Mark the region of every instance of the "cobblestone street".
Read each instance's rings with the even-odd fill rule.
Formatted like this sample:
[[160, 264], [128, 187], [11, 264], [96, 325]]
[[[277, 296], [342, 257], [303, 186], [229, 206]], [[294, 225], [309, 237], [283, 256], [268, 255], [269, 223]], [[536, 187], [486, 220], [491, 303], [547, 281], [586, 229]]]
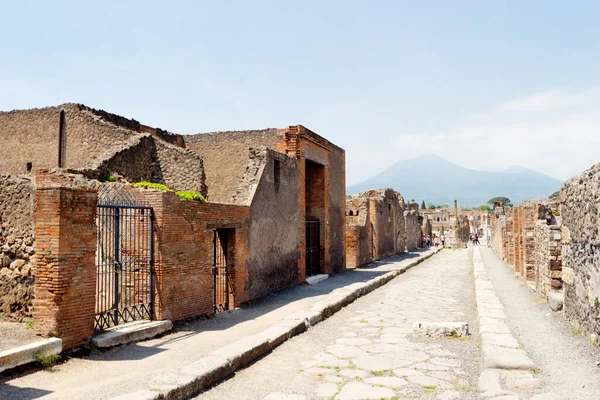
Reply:
[[[383, 398], [442, 399], [477, 399], [477, 381], [479, 377], [479, 340], [475, 322], [476, 311], [472, 270], [472, 250], [464, 250], [446, 250], [396, 278], [382, 288], [358, 300], [327, 320], [285, 343], [273, 352], [209, 391], [200, 395], [197, 399], [304, 399], [333, 398], [341, 400]], [[469, 323], [473, 335], [466, 338], [434, 338], [412, 335], [413, 322], [434, 322], [464, 321]]]

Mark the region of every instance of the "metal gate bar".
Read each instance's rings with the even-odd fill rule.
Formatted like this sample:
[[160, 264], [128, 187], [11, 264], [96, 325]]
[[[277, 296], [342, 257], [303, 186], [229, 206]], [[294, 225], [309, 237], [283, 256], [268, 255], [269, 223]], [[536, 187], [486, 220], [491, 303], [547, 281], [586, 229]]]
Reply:
[[306, 276], [312, 276], [320, 273], [320, 257], [321, 253], [320, 238], [320, 220], [306, 220]]
[[214, 302], [215, 312], [220, 312], [229, 309], [229, 285], [227, 247], [228, 249], [228, 230], [215, 230], [214, 233], [213, 243], [214, 259], [213, 267], [214, 283]]
[[101, 330], [127, 322], [144, 319], [151, 319], [153, 312], [153, 297], [152, 276], [154, 264], [153, 221], [153, 211], [152, 207], [113, 205], [98, 205], [98, 213], [97, 222], [98, 230], [97, 253], [97, 281], [95, 330]]

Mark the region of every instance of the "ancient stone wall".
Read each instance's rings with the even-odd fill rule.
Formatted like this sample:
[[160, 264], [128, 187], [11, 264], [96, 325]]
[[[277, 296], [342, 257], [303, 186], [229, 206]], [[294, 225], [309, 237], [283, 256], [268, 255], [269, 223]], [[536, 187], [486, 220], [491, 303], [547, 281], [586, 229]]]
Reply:
[[30, 179], [9, 175], [0, 175], [0, 320], [10, 320], [21, 321], [32, 316], [34, 280], [34, 271], [32, 267], [32, 258], [35, 253], [35, 237], [33, 229], [33, 215], [35, 196], [34, 187]]
[[275, 150], [282, 139], [276, 128], [263, 130], [219, 132], [190, 135], [185, 135], [185, 141], [187, 148], [192, 150], [203, 158], [206, 177], [206, 184], [209, 190], [209, 201], [219, 203], [233, 203], [233, 198], [244, 175], [248, 164], [248, 153], [250, 149], [264, 146]]
[[347, 223], [346, 244], [346, 257], [348, 266], [357, 267], [373, 260], [379, 260], [392, 255], [403, 253], [405, 249], [404, 203], [401, 195], [392, 189], [385, 189], [371, 190], [347, 197], [346, 204], [347, 213], [346, 218]]
[[536, 254], [535, 229], [538, 219], [537, 202], [525, 202], [520, 206], [521, 212], [521, 221], [522, 225], [521, 230], [521, 253], [520, 258], [522, 265], [522, 277], [529, 281], [534, 281], [536, 278]]
[[418, 208], [419, 208], [418, 204], [414, 202], [409, 202], [406, 211], [404, 212], [405, 226], [406, 247], [408, 251], [413, 251], [422, 246], [422, 239], [421, 232], [418, 220], [419, 214]]
[[146, 180], [165, 184], [174, 190], [193, 190], [206, 195], [206, 189], [202, 159], [196, 153], [166, 142], [163, 138], [180, 145], [179, 135], [170, 134], [165, 131], [144, 127], [153, 133], [138, 133], [142, 130], [139, 122], [99, 110], [76, 104], [65, 104], [57, 107], [7, 112], [0, 112], [0, 138], [5, 146], [0, 147], [0, 172], [31, 174], [38, 168], [50, 168], [58, 166], [58, 146], [59, 116], [62, 109], [65, 116], [63, 130], [66, 140], [64, 169], [83, 170], [94, 175], [102, 175], [106, 170], [120, 174], [131, 182]]
[[564, 312], [566, 317], [578, 322], [587, 332], [600, 334], [600, 263], [600, 254], [597, 249], [600, 242], [599, 228], [600, 204], [598, 197], [600, 190], [600, 163], [580, 175], [566, 182], [558, 196], [561, 203], [560, 212], [563, 226], [562, 239], [563, 274], [564, 288]]
[[248, 243], [248, 256], [246, 262], [249, 277], [248, 290], [248, 299], [254, 299], [294, 284], [298, 281], [298, 265], [300, 236], [298, 226], [305, 224], [298, 202], [298, 160], [273, 150], [262, 147], [250, 150], [250, 157], [246, 172], [234, 198], [235, 203], [250, 206], [250, 219]]
[[[50, 168], [58, 166], [59, 112], [64, 109], [65, 115], [64, 133], [66, 137], [66, 149], [65, 154], [66, 168], [84, 168], [95, 159], [111, 149], [123, 146], [132, 135], [137, 135], [135, 131], [115, 125], [89, 110], [84, 106], [73, 104], [65, 104], [61, 106], [27, 110], [17, 110], [9, 112], [0, 112], [0, 138], [4, 144], [0, 150], [0, 171], [19, 174], [30, 173], [38, 168]], [[30, 162], [30, 169], [26, 166]]]
[[398, 199], [396, 215], [396, 233], [395, 231], [396, 239], [396, 254], [403, 254], [406, 250], [406, 229], [405, 225], [406, 223], [404, 215], [406, 206], [404, 199], [400, 193], [396, 192], [397, 199]]
[[346, 267], [346, 242], [345, 233], [346, 227], [345, 212], [346, 190], [345, 167], [345, 154], [344, 150], [327, 142], [329, 147], [329, 161], [328, 170], [329, 180], [327, 186], [327, 191], [329, 208], [328, 212], [329, 218], [328, 224], [329, 228], [329, 241], [328, 254], [331, 272], [336, 273], [343, 271]]
[[562, 261], [561, 226], [555, 225], [549, 225], [543, 220], [539, 220], [534, 229], [534, 266], [535, 270], [532, 276], [535, 278], [536, 290], [541, 295], [545, 296], [550, 292], [562, 290]]

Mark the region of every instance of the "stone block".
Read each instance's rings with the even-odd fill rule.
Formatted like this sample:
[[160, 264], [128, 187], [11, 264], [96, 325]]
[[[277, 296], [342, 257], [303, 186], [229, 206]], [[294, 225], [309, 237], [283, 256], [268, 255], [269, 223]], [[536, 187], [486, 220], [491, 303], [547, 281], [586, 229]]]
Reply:
[[62, 350], [62, 340], [57, 338], [50, 338], [14, 348], [0, 352], [0, 372], [35, 361], [38, 355], [43, 354], [59, 354]]
[[553, 311], [558, 311], [562, 310], [563, 306], [564, 298], [564, 294], [562, 293], [556, 292], [552, 292], [547, 295], [548, 302], [550, 306]]
[[98, 348], [107, 348], [128, 343], [149, 339], [171, 330], [173, 326], [171, 321], [166, 320], [164, 321], [138, 321], [113, 327], [108, 329], [102, 333], [92, 338], [92, 344]]
[[468, 323], [464, 322], [413, 322], [413, 333], [419, 335], [423, 335], [435, 337], [464, 337], [469, 335], [469, 330]]

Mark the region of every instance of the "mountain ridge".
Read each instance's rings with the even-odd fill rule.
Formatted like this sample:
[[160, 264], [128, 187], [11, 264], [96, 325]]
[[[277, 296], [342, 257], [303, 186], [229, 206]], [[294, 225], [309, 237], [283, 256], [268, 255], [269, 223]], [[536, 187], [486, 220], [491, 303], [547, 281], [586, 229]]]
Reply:
[[466, 207], [471, 207], [485, 204], [491, 198], [499, 196], [507, 197], [516, 205], [524, 200], [546, 198], [562, 186], [563, 182], [540, 172], [521, 166], [510, 166], [503, 171], [486, 171], [468, 168], [453, 163], [435, 154], [426, 154], [413, 159], [399, 161], [386, 169], [361, 182], [347, 187], [347, 194], [354, 194], [365, 190], [390, 187], [401, 193], [406, 200], [413, 199], [427, 203], [440, 204], [451, 204], [454, 199], [458, 200], [459, 204]]

